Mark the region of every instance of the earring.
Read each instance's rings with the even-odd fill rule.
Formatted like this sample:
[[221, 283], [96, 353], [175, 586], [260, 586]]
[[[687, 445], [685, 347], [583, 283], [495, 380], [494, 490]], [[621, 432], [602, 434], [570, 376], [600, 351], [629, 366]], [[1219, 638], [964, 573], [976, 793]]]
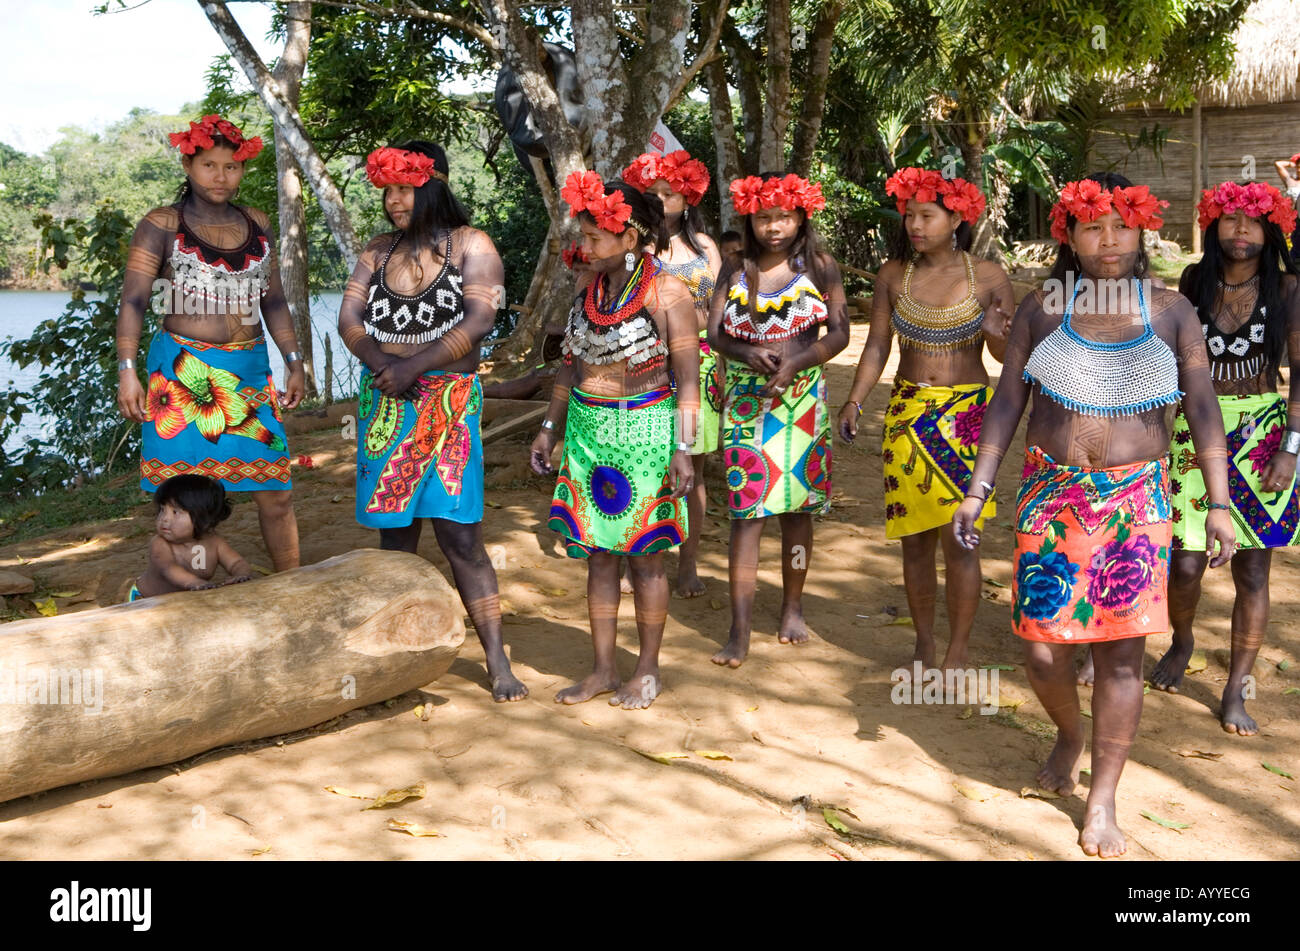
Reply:
[[629, 272], [633, 271], [635, 264], [636, 258], [633, 253], [629, 251], [625, 255], [625, 269]]
[[954, 231], [951, 238], [951, 249], [956, 252], [958, 244], [956, 232]]

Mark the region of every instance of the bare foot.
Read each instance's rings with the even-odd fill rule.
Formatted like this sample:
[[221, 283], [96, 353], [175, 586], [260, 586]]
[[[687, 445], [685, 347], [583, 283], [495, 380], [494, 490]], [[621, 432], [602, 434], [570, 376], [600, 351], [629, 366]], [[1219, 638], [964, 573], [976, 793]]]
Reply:
[[740, 636], [733, 631], [730, 635], [726, 645], [711, 657], [711, 661], [716, 664], [733, 668], [738, 668], [747, 657], [749, 646], [749, 635]]
[[1127, 844], [1124, 836], [1118, 827], [1113, 804], [1108, 807], [1088, 807], [1085, 815], [1083, 827], [1080, 833], [1078, 843], [1086, 854], [1106, 858], [1113, 858], [1124, 854], [1127, 849]]
[[1077, 684], [1085, 686], [1093, 686], [1095, 677], [1093, 657], [1090, 647], [1086, 649], [1083, 663], [1077, 674]]
[[1063, 797], [1072, 795], [1079, 776], [1079, 764], [1084, 745], [1082, 736], [1070, 742], [1064, 734], [1058, 734], [1058, 738], [1045, 764], [1036, 775], [1036, 782], [1040, 788], [1054, 792]]
[[528, 688], [508, 669], [504, 674], [492, 677], [491, 686], [493, 699], [498, 702], [509, 702], [521, 700], [528, 696]]
[[951, 645], [941, 665], [944, 670], [957, 670], [964, 671], [968, 666], [968, 658], [965, 646], [955, 652]]
[[778, 639], [781, 644], [801, 644], [806, 642], [811, 638], [805, 627], [800, 604], [783, 608]]
[[1242, 698], [1240, 688], [1234, 689], [1230, 683], [1222, 695], [1221, 725], [1225, 731], [1241, 736], [1249, 736], [1256, 735], [1258, 731], [1258, 725], [1246, 712], [1244, 699]]
[[1177, 693], [1181, 685], [1186, 667], [1194, 648], [1194, 642], [1190, 638], [1184, 646], [1175, 640], [1169, 649], [1160, 659], [1152, 671], [1148, 681], [1153, 688], [1173, 693]]
[[555, 697], [555, 702], [567, 704], [575, 704], [587, 701], [598, 695], [619, 689], [620, 682], [616, 674], [611, 675], [598, 671], [594, 671], [580, 682], [558, 692]]
[[913, 659], [913, 662], [920, 661], [923, 669], [929, 669], [935, 666], [936, 650], [936, 645], [932, 635], [923, 635], [918, 632]]
[[627, 709], [644, 709], [651, 706], [661, 689], [661, 684], [656, 672], [647, 672], [641, 675], [636, 674], [620, 687], [610, 699], [609, 704]]
[[620, 592], [623, 594], [634, 594], [634, 589], [626, 568], [620, 578]]
[[679, 598], [688, 599], [700, 596], [706, 592], [706, 588], [703, 582], [693, 570], [688, 573], [680, 569], [674, 591], [674, 595]]

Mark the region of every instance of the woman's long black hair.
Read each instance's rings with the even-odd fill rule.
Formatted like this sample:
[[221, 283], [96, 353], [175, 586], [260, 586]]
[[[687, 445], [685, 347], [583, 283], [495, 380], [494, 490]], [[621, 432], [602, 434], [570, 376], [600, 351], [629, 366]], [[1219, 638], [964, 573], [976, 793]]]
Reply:
[[[811, 222], [810, 216], [804, 211], [803, 220], [788, 253], [788, 261], [792, 271], [796, 273], [807, 273], [815, 286], [824, 297], [828, 291], [822, 265], [822, 258], [825, 253], [821, 240]], [[744, 219], [742, 267], [748, 291], [748, 306], [751, 318], [757, 318], [758, 258], [764, 248], [753, 231], [752, 215], [746, 215]], [[786, 173], [769, 171], [759, 174], [762, 181], [783, 178]]]
[[707, 233], [702, 216], [695, 205], [685, 202], [681, 223], [681, 235], [688, 247], [697, 255], [703, 255], [705, 251], [698, 238], [699, 233]]
[[[642, 192], [624, 181], [616, 179], [604, 183], [604, 194], [609, 195], [616, 191], [621, 193], [625, 203], [629, 205], [632, 211], [631, 217], [649, 229], [649, 233], [642, 233], [642, 228], [634, 225], [629, 221], [628, 225], [636, 230], [640, 238], [639, 246], [651, 245], [656, 255], [668, 247], [669, 239], [666, 228], [662, 200], [651, 192]], [[580, 216], [591, 223], [596, 223], [594, 218], [588, 211], [583, 211]]]
[[[446, 233], [470, 223], [469, 215], [454, 195], [448, 182], [431, 175], [426, 183], [413, 189], [413, 205], [409, 223], [403, 233], [410, 242], [410, 252], [417, 261], [420, 250], [429, 247], [441, 256], [442, 248], [438, 247], [440, 233], [444, 242]], [[445, 151], [437, 144], [421, 140], [413, 140], [394, 147], [405, 151], [414, 152], [431, 158], [437, 171], [444, 175], [449, 175], [449, 166]], [[396, 226], [384, 205], [384, 215]]]
[[[1287, 314], [1283, 304], [1282, 278], [1285, 273], [1300, 275], [1295, 263], [1289, 258], [1284, 234], [1279, 226], [1266, 218], [1258, 218], [1264, 234], [1264, 245], [1259, 258], [1258, 269], [1259, 282], [1257, 305], [1265, 307], [1265, 369], [1270, 386], [1276, 387], [1282, 358], [1287, 346]], [[1207, 325], [1214, 319], [1213, 311], [1223, 274], [1224, 253], [1218, 235], [1218, 222], [1223, 219], [1216, 219], [1205, 230], [1203, 244], [1204, 251], [1202, 259], [1188, 268], [1180, 282], [1179, 290], [1197, 309], [1201, 322]]]
[[[1081, 264], [1073, 248], [1063, 244], [1058, 248], [1058, 254], [1049, 279], [1060, 282], [1067, 298], [1073, 293], [1073, 281], [1066, 279], [1072, 275], [1076, 278], [1082, 273]], [[1132, 187], [1132, 182], [1124, 176], [1113, 172], [1095, 172], [1085, 178], [1099, 183], [1103, 189], [1108, 191], [1117, 187], [1126, 188]], [[1144, 245], [1141, 231], [1139, 231], [1138, 257], [1135, 263], [1133, 277], [1141, 278], [1149, 270], [1149, 258]], [[1074, 227], [1078, 219], [1067, 213], [1066, 225], [1068, 230]]]

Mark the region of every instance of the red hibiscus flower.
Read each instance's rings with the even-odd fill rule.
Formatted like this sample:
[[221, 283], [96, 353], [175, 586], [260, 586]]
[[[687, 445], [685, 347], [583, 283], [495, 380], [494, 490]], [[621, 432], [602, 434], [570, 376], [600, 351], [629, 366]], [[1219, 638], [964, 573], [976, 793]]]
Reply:
[[599, 228], [617, 234], [625, 230], [625, 224], [631, 216], [631, 207], [623, 199], [622, 191], [616, 191], [599, 199], [588, 201], [587, 208]]
[[634, 186], [640, 191], [645, 192], [659, 177], [664, 177], [659, 168], [660, 160], [658, 155], [654, 153], [643, 153], [633, 160], [623, 171], [623, 180]]
[[1163, 226], [1163, 220], [1160, 215], [1160, 209], [1168, 206], [1169, 202], [1160, 200], [1151, 194], [1148, 186], [1133, 186], [1128, 188], [1118, 187], [1113, 190], [1112, 195], [1114, 208], [1129, 227], [1156, 230]]
[[757, 176], [748, 177], [731, 182], [729, 188], [736, 212], [741, 215], [750, 215], [756, 213], [761, 207], [761, 194], [763, 186], [762, 180]]

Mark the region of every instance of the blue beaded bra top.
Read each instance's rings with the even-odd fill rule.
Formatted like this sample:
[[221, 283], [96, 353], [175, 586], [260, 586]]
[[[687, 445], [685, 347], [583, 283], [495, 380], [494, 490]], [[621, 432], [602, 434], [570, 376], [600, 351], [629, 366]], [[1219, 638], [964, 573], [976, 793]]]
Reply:
[[1179, 380], [1177, 358], [1165, 342], [1153, 331], [1141, 282], [1134, 280], [1143, 326], [1142, 334], [1129, 341], [1106, 343], [1086, 339], [1072, 329], [1071, 316], [1082, 282], [1077, 281], [1062, 322], [1035, 347], [1026, 363], [1023, 375], [1025, 381], [1039, 386], [1043, 394], [1071, 410], [1082, 414], [1111, 417], [1137, 414], [1161, 406], [1177, 403], [1184, 394], [1178, 387]]

